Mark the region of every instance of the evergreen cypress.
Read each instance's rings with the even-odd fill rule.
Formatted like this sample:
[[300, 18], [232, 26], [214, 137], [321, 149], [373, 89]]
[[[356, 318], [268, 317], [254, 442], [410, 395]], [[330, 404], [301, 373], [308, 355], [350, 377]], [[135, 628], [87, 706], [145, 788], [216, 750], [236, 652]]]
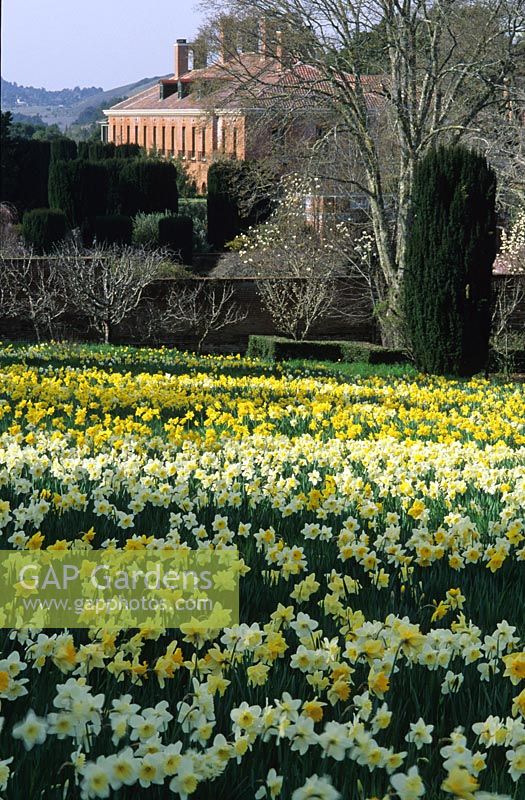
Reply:
[[88, 159], [91, 161], [97, 161], [109, 158], [115, 158], [115, 147], [114, 143], [90, 142], [88, 145]]
[[193, 221], [190, 216], [180, 215], [175, 216], [167, 216], [160, 219], [158, 224], [159, 236], [159, 245], [163, 248], [165, 247], [173, 253], [179, 255], [182, 264], [189, 265], [192, 263], [193, 255]]
[[51, 208], [58, 208], [65, 212], [69, 225], [73, 228], [80, 227], [84, 221], [106, 213], [108, 186], [108, 175], [103, 165], [97, 162], [91, 162], [78, 159], [69, 161], [56, 161], [51, 163], [49, 174], [49, 204]]
[[2, 142], [2, 148], [1, 200], [12, 202], [20, 213], [30, 209], [46, 207], [47, 203], [47, 189], [50, 159], [50, 145], [49, 141], [29, 140], [15, 138]]
[[93, 223], [93, 235], [98, 243], [126, 245], [130, 245], [132, 240], [132, 230], [133, 226], [131, 217], [120, 215], [109, 215], [105, 216], [96, 216]]
[[208, 227], [208, 241], [216, 250], [222, 250], [226, 242], [233, 240], [241, 231], [241, 217], [238, 198], [238, 182], [241, 177], [241, 171], [237, 162], [217, 161], [210, 166], [208, 173], [207, 213]]
[[496, 252], [495, 175], [483, 157], [461, 146], [442, 147], [429, 152], [418, 166], [415, 173], [404, 279], [404, 311], [407, 334], [417, 366], [425, 372], [440, 374], [471, 375], [484, 369], [488, 360], [492, 266]]
[[123, 202], [122, 212], [133, 216], [139, 212], [150, 213], [165, 211], [177, 213], [178, 207], [177, 170], [174, 164], [166, 161], [143, 159], [123, 159], [123, 166], [121, 175], [122, 187], [121, 195]]
[[77, 158], [77, 145], [75, 141], [66, 137], [57, 139], [51, 141], [51, 161], [64, 160], [71, 160]]
[[250, 162], [219, 160], [212, 164], [208, 172], [207, 206], [208, 234], [208, 242], [218, 250], [223, 249], [226, 242], [231, 241], [242, 232], [268, 218], [272, 210], [272, 203], [268, 196], [260, 196], [247, 212], [243, 210], [240, 198], [243, 193], [254, 197], [258, 194], [256, 184], [257, 179]]
[[22, 226], [22, 233], [27, 244], [32, 246], [37, 254], [42, 254], [48, 253], [52, 248], [56, 244], [65, 237], [67, 228], [66, 217], [64, 212], [54, 209], [47, 209], [36, 209], [26, 212], [23, 217]]

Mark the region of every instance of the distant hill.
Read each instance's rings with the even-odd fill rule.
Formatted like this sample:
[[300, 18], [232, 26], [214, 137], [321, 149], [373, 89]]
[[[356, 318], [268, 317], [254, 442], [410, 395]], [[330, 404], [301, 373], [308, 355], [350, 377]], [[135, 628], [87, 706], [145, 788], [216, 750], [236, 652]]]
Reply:
[[104, 91], [81, 101], [75, 105], [79, 115], [87, 109], [98, 108], [107, 108], [119, 101], [150, 87], [157, 83], [162, 78], [171, 77], [165, 75], [163, 76], [157, 76], [150, 78], [144, 78], [136, 82]]
[[109, 107], [116, 102], [157, 83], [163, 76], [156, 76], [107, 90], [97, 87], [66, 89], [55, 91], [19, 86], [2, 78], [0, 83], [1, 93], [1, 106], [3, 111], [10, 110], [30, 117], [37, 116], [46, 124], [56, 124], [63, 130], [76, 122], [85, 123], [95, 117], [102, 118], [101, 110]]
[[43, 105], [54, 106], [70, 106], [104, 90], [100, 87], [96, 87], [65, 89], [54, 91], [28, 86], [20, 86], [16, 83], [0, 78], [0, 91], [3, 109], [13, 109], [25, 106]]

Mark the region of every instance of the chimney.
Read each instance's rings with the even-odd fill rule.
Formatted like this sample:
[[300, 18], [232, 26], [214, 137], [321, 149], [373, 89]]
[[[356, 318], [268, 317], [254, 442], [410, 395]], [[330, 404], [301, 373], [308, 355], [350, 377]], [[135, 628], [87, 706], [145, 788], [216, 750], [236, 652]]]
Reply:
[[267, 28], [266, 21], [263, 16], [259, 21], [259, 35], [258, 50], [264, 59], [267, 57]]
[[282, 65], [283, 55], [283, 36], [282, 31], [278, 30], [275, 35], [276, 35], [276, 57], [279, 63]]
[[227, 59], [226, 55], [225, 44], [225, 32], [224, 27], [221, 23], [218, 36], [219, 42], [219, 63], [225, 63]]
[[174, 46], [174, 79], [177, 80], [183, 75], [189, 71], [189, 65], [190, 45], [188, 44], [186, 39], [177, 39], [176, 43]]

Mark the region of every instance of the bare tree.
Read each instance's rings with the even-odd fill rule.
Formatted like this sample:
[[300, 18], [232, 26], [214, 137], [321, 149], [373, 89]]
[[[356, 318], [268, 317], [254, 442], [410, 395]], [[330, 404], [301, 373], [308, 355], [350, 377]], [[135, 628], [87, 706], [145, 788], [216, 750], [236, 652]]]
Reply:
[[523, 276], [505, 276], [500, 279], [495, 288], [493, 302], [492, 327], [492, 349], [506, 371], [513, 366], [513, 357], [516, 350], [522, 350], [525, 346], [525, 334], [523, 327], [519, 328], [512, 324], [518, 310], [525, 306], [525, 275]]
[[[521, 206], [525, 205], [525, 66], [516, 67], [515, 74], [505, 79], [503, 95], [500, 103], [485, 108], [466, 136], [466, 140], [469, 145], [484, 153], [498, 175], [498, 206], [504, 213], [512, 215]], [[523, 39], [521, 63], [525, 65], [525, 39]]]
[[0, 254], [4, 257], [17, 257], [24, 254], [24, 250], [20, 236], [15, 227], [18, 216], [16, 207], [10, 203], [6, 202], [0, 202]]
[[324, 207], [321, 214], [316, 206], [316, 182], [297, 175], [284, 177], [276, 193], [275, 210], [266, 222], [250, 230], [238, 239], [240, 260], [249, 276], [256, 279], [259, 296], [278, 331], [295, 339], [304, 339], [310, 334], [314, 326], [326, 318], [347, 317], [358, 323], [370, 321], [376, 297], [375, 270], [372, 264], [373, 239], [361, 226], [337, 220], [337, 214]]
[[0, 310], [4, 316], [29, 321], [33, 327], [37, 341], [40, 341], [44, 332], [52, 339], [56, 332], [56, 322], [63, 314], [67, 305], [67, 301], [62, 271], [55, 259], [41, 259], [35, 256], [32, 251], [26, 251], [24, 255], [13, 258], [1, 257], [0, 262]]
[[295, 340], [302, 340], [307, 337], [315, 323], [333, 314], [336, 291], [335, 283], [331, 278], [315, 274], [308, 278], [304, 277], [259, 280], [257, 284], [258, 291], [263, 305], [271, 317], [276, 329], [285, 335]]
[[201, 352], [203, 345], [212, 333], [236, 324], [246, 318], [248, 312], [235, 301], [235, 291], [232, 283], [222, 282], [219, 287], [212, 280], [200, 279], [182, 287], [178, 282], [168, 297], [167, 307], [162, 319], [163, 325], [172, 330], [189, 330], [197, 337], [197, 351]]
[[[252, 107], [261, 109], [261, 85], [266, 87], [267, 108], [288, 109], [291, 114], [326, 109], [327, 118], [336, 117], [338, 128], [358, 153], [359, 173], [345, 176], [353, 187], [367, 198], [384, 289], [384, 314], [381, 321], [383, 343], [398, 345], [402, 336], [401, 292], [409, 227], [409, 208], [415, 168], [426, 151], [440, 141], [456, 142], [474, 128], [483, 111], [502, 100], [506, 79], [516, 65], [525, 23], [525, 0], [358, 0], [352, 3], [335, 0], [213, 0], [214, 10], [235, 14], [238, 21], [258, 16], [283, 35], [267, 39], [264, 47], [274, 58], [274, 69], [245, 70], [244, 83], [247, 92], [252, 89]], [[368, 76], [368, 55], [362, 38], [377, 31], [379, 25], [384, 74]], [[243, 60], [236, 47], [230, 48], [225, 68], [241, 76]], [[396, 146], [389, 149], [387, 161], [378, 131], [388, 126]], [[291, 54], [287, 61], [279, 51], [283, 49]]]
[[500, 252], [496, 261], [496, 268], [500, 276], [496, 283], [493, 301], [492, 330], [492, 344], [495, 351], [500, 357], [504, 366], [508, 368], [512, 352], [517, 348], [523, 349], [525, 345], [525, 331], [514, 323], [517, 311], [525, 305], [525, 205], [519, 211], [513, 224], [508, 231], [504, 230], [502, 234], [502, 242]]
[[93, 325], [102, 335], [105, 343], [110, 341], [113, 327], [128, 317], [139, 305], [146, 287], [166, 273], [167, 257], [164, 252], [132, 247], [102, 246], [83, 252], [73, 246], [62, 254], [61, 270], [69, 305], [80, 314], [88, 318]]

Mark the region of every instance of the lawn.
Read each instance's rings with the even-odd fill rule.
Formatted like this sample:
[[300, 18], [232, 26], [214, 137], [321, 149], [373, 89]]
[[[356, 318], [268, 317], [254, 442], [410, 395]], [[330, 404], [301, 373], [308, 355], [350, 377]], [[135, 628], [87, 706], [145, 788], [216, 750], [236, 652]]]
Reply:
[[0, 351], [0, 528], [4, 550], [131, 550], [238, 549], [241, 623], [223, 630], [161, 629], [150, 626], [114, 632], [102, 618], [86, 630], [3, 630], [0, 657], [0, 790], [5, 798], [155, 798], [323, 800], [525, 798], [525, 391], [519, 384], [483, 380], [457, 381], [419, 376], [408, 366], [377, 367], [293, 362], [275, 364], [229, 356], [192, 356], [165, 350], [54, 345], [4, 346]]

